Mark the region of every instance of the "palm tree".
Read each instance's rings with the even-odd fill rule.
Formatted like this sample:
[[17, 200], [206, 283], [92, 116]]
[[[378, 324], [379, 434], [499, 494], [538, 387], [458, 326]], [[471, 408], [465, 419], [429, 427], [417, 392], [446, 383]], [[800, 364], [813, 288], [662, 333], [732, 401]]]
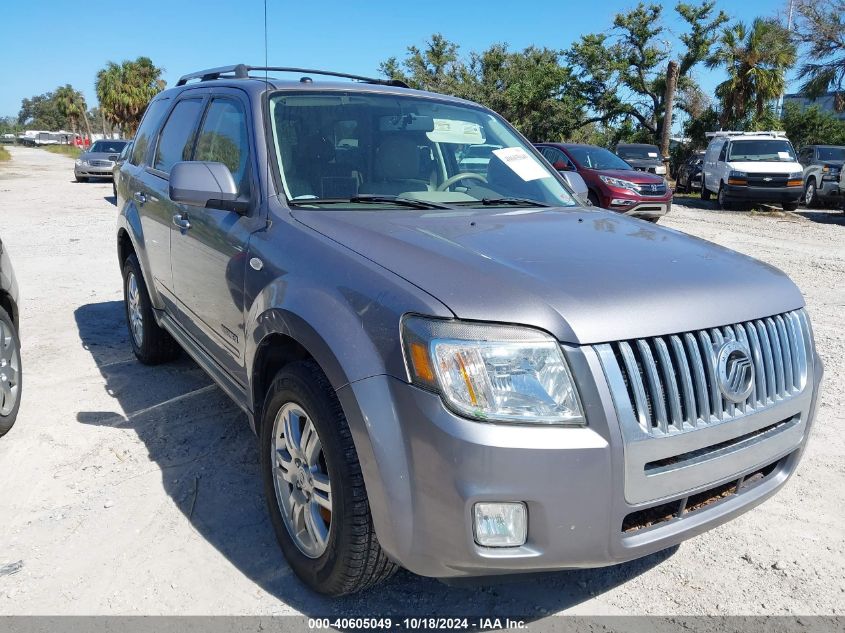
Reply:
[[798, 71], [797, 78], [803, 81], [800, 89], [810, 97], [817, 97], [829, 90], [834, 90], [836, 109], [840, 112], [845, 106], [845, 95], [842, 90], [845, 85], [845, 0], [798, 0], [796, 7], [797, 21], [793, 36], [802, 47], [802, 58], [804, 62]]
[[98, 98], [103, 115], [113, 124], [119, 126], [125, 135], [133, 137], [144, 111], [150, 100], [165, 87], [165, 82], [161, 79], [162, 69], [156, 67], [148, 57], [140, 57], [133, 61], [127, 60], [119, 64], [111, 61], [97, 73], [96, 88]]
[[738, 22], [724, 29], [716, 48], [706, 63], [709, 68], [724, 67], [729, 78], [716, 87], [716, 95], [722, 103], [720, 122], [723, 127], [728, 125], [730, 121], [742, 120], [753, 111], [757, 119], [763, 115], [768, 103], [778, 98], [785, 88], [785, 72], [796, 62], [796, 48], [787, 30], [775, 21], [770, 19], [756, 18], [749, 29], [743, 22]]
[[81, 128], [80, 122], [84, 122], [85, 128], [87, 132], [89, 140], [93, 139], [89, 120], [87, 114], [87, 105], [84, 96], [81, 92], [74, 89], [69, 83], [58, 88], [55, 92], [55, 97], [58, 108], [60, 112], [68, 121], [73, 128], [74, 133], [77, 127]]

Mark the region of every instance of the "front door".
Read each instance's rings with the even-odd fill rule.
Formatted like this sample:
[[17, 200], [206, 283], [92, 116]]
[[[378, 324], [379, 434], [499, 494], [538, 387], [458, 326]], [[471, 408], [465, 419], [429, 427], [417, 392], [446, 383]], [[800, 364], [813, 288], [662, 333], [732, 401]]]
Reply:
[[243, 212], [215, 208], [181, 205], [181, 226], [173, 224], [171, 238], [171, 260], [174, 290], [181, 307], [180, 321], [183, 327], [239, 382], [246, 384], [243, 356], [244, 344], [244, 307], [243, 293], [250, 235], [265, 225], [257, 213], [253, 162], [245, 96], [240, 90], [216, 90], [208, 105], [196, 141], [193, 160], [220, 162], [228, 167], [239, 190], [239, 201], [247, 203]]

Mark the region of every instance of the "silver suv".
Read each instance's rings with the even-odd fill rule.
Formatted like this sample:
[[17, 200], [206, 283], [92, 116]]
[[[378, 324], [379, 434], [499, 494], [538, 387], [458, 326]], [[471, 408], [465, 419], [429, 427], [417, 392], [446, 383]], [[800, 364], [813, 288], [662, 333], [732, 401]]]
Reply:
[[[244, 410], [260, 440], [260, 454], [269, 513], [283, 553], [298, 576], [315, 590], [334, 595], [360, 590], [388, 577], [398, 566], [432, 577], [476, 576], [614, 564], [664, 549], [745, 512], [775, 493], [795, 471], [811, 427], [822, 370], [800, 292], [782, 271], [676, 231], [576, 203], [561, 177], [531, 144], [495, 113], [468, 101], [409, 89], [396, 82], [341, 75], [344, 81], [312, 79], [339, 74], [238, 65], [188, 74], [150, 103], [118, 182], [117, 242], [131, 345], [139, 361], [152, 364], [172, 359], [180, 347], [189, 353]], [[467, 147], [492, 146], [483, 172], [459, 167]], [[291, 81], [264, 77], [285, 72], [302, 75]]]

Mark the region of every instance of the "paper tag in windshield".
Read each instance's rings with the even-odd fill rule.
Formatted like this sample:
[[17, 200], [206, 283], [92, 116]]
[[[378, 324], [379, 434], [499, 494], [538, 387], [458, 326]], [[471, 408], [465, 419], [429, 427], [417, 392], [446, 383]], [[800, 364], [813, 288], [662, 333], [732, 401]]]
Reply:
[[784, 151], [777, 151], [779, 159], [783, 159], [787, 160], [791, 158], [789, 153]]
[[538, 162], [521, 147], [511, 147], [494, 150], [493, 153], [506, 165], [525, 181], [529, 181], [551, 177], [551, 174]]
[[651, 158], [657, 158], [658, 156], [659, 155], [655, 152], [648, 152], [648, 156]]

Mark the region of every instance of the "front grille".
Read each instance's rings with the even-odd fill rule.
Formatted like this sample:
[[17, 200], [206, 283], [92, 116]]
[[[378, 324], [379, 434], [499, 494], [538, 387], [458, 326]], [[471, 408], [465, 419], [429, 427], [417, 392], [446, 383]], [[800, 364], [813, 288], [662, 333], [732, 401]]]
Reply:
[[[614, 359], [622, 376], [626, 393], [614, 393], [614, 399], [627, 398], [641, 429], [649, 435], [658, 436], [687, 432], [749, 414], [793, 397], [803, 390], [807, 376], [809, 328], [805, 311], [801, 309], [771, 317], [723, 327], [658, 337], [612, 343], [611, 347]], [[747, 399], [737, 404], [723, 397], [717, 382], [716, 355], [723, 342], [737, 339], [751, 351], [755, 386]]]
[[749, 173], [747, 177], [747, 183], [749, 187], [783, 187], [787, 186], [788, 174], [782, 173]]
[[643, 185], [638, 185], [637, 187], [638, 193], [644, 196], [662, 196], [666, 194], [667, 190], [667, 186], [664, 184], [660, 184], [654, 185], [647, 184]]
[[747, 474], [740, 478], [703, 491], [694, 495], [630, 513], [624, 518], [621, 530], [626, 533], [636, 532], [643, 529], [651, 528], [675, 519], [679, 519], [709, 506], [757, 485], [761, 483], [772, 475], [780, 464], [786, 460], [788, 456]]
[[105, 160], [92, 160], [90, 164], [93, 166], [104, 167], [108, 167], [112, 166], [112, 162]]

